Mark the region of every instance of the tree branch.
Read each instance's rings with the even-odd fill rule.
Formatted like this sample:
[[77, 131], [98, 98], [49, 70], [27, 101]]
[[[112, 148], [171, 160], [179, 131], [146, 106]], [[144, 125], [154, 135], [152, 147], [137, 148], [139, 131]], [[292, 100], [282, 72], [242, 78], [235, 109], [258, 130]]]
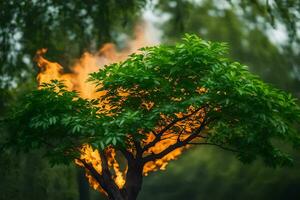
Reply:
[[114, 199], [118, 200], [123, 198], [121, 191], [117, 185], [116, 184], [112, 177], [112, 175], [109, 169], [107, 158], [104, 151], [99, 151], [100, 156], [101, 160], [102, 172], [102, 177], [104, 181], [106, 187], [108, 191], [106, 191], [111, 193], [113, 195], [108, 195], [115, 198]]
[[140, 159], [142, 157], [143, 151], [143, 150], [139, 142], [135, 140], [133, 140], [134, 145], [136, 150], [136, 159]]
[[112, 195], [109, 189], [108, 189], [106, 184], [105, 183], [104, 178], [100, 175], [102, 174], [98, 173], [96, 169], [90, 164], [89, 164], [82, 159], [78, 158], [75, 159], [79, 160], [90, 173], [94, 179], [98, 182], [103, 190], [110, 196]]
[[146, 145], [144, 147], [142, 150], [144, 152], [148, 150], [148, 149], [152, 147], [158, 142], [159, 142], [163, 134], [178, 122], [182, 121], [197, 113], [200, 110], [208, 106], [206, 105], [204, 106], [203, 106], [197, 109], [191, 113], [183, 117], [179, 118], [178, 118], [174, 120], [166, 126], [157, 134], [155, 134], [155, 139]]
[[182, 141], [180, 139], [182, 134], [186, 127], [186, 123], [178, 135], [177, 139], [177, 143], [178, 142]]
[[117, 150], [121, 150], [120, 151], [124, 156], [126, 158], [127, 162], [132, 161], [134, 158], [133, 154], [126, 149], [125, 148], [121, 148]]
[[199, 128], [197, 129], [185, 139], [181, 141], [180, 140], [176, 142], [177, 143], [171, 145], [159, 153], [157, 154], [152, 154], [148, 156], [143, 158], [143, 162], [144, 164], [150, 161], [157, 160], [155, 159], [160, 159], [168, 154], [174, 150], [178, 148], [182, 147], [186, 145], [195, 138], [199, 136], [200, 133], [204, 128], [207, 124], [206, 120], [204, 120]]
[[209, 145], [216, 146], [224, 150], [225, 150], [237, 153], [241, 153], [242, 152], [235, 149], [233, 149], [226, 147], [225, 147], [219, 144], [206, 142], [202, 142], [198, 143], [191, 142], [187, 144], [196, 145]]

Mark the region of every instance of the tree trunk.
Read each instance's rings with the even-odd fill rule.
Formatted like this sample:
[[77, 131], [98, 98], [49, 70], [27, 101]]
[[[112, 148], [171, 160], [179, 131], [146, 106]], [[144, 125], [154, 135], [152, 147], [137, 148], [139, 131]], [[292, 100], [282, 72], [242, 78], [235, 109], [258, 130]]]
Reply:
[[79, 196], [79, 200], [90, 200], [89, 187], [90, 187], [85, 175], [85, 170], [81, 169], [77, 169], [77, 174], [78, 186]]
[[[104, 182], [105, 187], [102, 188], [107, 192], [108, 196], [108, 200], [136, 200], [140, 191], [142, 186], [143, 176], [142, 171], [143, 173], [143, 166], [140, 164], [135, 162], [128, 165], [128, 170], [126, 176], [126, 182], [123, 188], [117, 191], [115, 189], [117, 188], [112, 187], [108, 180]], [[106, 179], [106, 176], [102, 178]]]
[[143, 166], [139, 163], [133, 163], [128, 165], [128, 171], [127, 171], [125, 187], [126, 193], [126, 200], [136, 200], [138, 195], [140, 191], [142, 186], [143, 176]]
[[101, 188], [105, 191], [107, 195], [109, 200], [136, 200], [140, 191], [142, 186], [143, 176], [143, 171], [144, 163], [142, 160], [142, 155], [139, 151], [135, 158], [129, 155], [127, 158], [128, 169], [126, 175], [126, 181], [124, 187], [120, 190], [115, 182], [109, 168], [107, 160], [105, 153], [101, 152], [100, 153], [102, 168], [102, 174], [98, 173], [92, 165], [85, 162], [85, 161], [81, 160], [86, 169], [88, 169], [95, 180], [100, 184]]

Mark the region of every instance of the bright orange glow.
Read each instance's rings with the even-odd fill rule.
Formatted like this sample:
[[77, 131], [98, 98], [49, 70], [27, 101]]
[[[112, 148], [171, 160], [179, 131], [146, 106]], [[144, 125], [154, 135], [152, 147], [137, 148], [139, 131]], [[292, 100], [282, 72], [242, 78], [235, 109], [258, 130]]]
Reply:
[[[113, 44], [105, 44], [97, 53], [90, 53], [86, 52], [82, 56], [74, 65], [70, 67], [71, 73], [63, 73], [63, 67], [57, 63], [49, 61], [43, 57], [47, 50], [45, 49], [41, 49], [37, 52], [36, 59], [37, 64], [40, 70], [37, 76], [38, 84], [47, 83], [54, 79], [63, 81], [67, 87], [68, 90], [74, 90], [78, 91], [81, 97], [91, 99], [103, 95], [103, 93], [95, 92], [95, 88], [93, 84], [87, 81], [89, 74], [96, 71], [100, 68], [112, 63], [118, 62], [126, 59], [128, 55], [136, 51], [143, 46], [151, 45], [146, 39], [141, 27], [136, 30], [136, 39], [132, 41], [128, 42], [128, 47], [122, 51], [117, 51]], [[156, 154], [162, 151], [171, 145], [175, 143], [178, 139], [182, 140], [188, 136], [195, 127], [200, 126], [199, 123], [195, 123], [199, 118], [203, 118], [203, 113], [201, 113], [189, 122], [184, 121], [175, 125], [183, 132], [178, 136], [173, 129], [164, 133], [160, 141], [154, 146], [148, 149], [144, 154], [144, 156], [155, 153]], [[121, 169], [118, 161], [117, 160], [117, 151], [111, 147], [105, 150], [108, 161], [108, 165], [112, 170], [115, 182], [120, 189], [125, 185], [125, 179], [126, 169]], [[144, 167], [144, 175], [147, 175], [150, 171], [163, 170], [167, 167], [168, 162], [177, 158], [187, 146], [186, 147], [176, 149], [160, 159], [146, 163]], [[86, 144], [81, 147], [81, 159], [90, 164], [101, 174], [102, 169], [100, 156], [98, 150], [94, 150], [90, 145]], [[90, 173], [86, 169], [86, 175], [90, 183], [93, 188], [105, 193], [101, 188], [98, 182], [94, 180]], [[151, 133], [147, 133], [148, 138], [141, 142], [142, 147], [152, 141], [156, 137]], [[146, 102], [143, 105], [148, 109], [154, 106], [152, 102]], [[166, 124], [172, 121], [171, 119], [161, 116]], [[181, 113], [177, 113], [177, 117], [182, 117], [187, 114]], [[84, 166], [81, 162], [76, 160], [75, 163], [82, 167]], [[119, 91], [124, 96], [128, 95], [125, 91]], [[204, 88], [200, 88], [198, 92], [205, 92]], [[154, 131], [158, 132], [163, 128], [159, 127]], [[132, 149], [127, 149], [131, 152], [135, 151]], [[193, 110], [191, 107], [189, 112]]]
[[[100, 156], [98, 150], [94, 150], [90, 145], [84, 145], [81, 149], [81, 155], [80, 159], [84, 160], [86, 163], [91, 164], [92, 164], [96, 171], [100, 174], [102, 174], [102, 168]], [[99, 184], [91, 175], [87, 169], [86, 172], [86, 176], [91, 186], [95, 189], [101, 192], [104, 192]], [[83, 167], [85, 166], [79, 161], [75, 159], [75, 163], [80, 166]]]
[[[84, 160], [87, 163], [92, 165], [99, 174], [102, 174], [102, 170], [101, 159], [98, 150], [94, 150], [91, 146], [86, 144], [81, 149], [81, 154], [80, 159]], [[116, 159], [116, 153], [115, 149], [111, 148], [109, 148], [105, 151], [108, 161], [108, 166], [112, 168], [113, 171], [114, 169], [114, 175], [113, 179], [114, 179], [119, 188], [122, 188], [124, 186], [125, 182], [124, 175], [126, 174], [123, 172], [121, 172], [119, 164]], [[86, 175], [88, 179], [89, 182], [93, 188], [99, 190], [100, 192], [104, 192], [99, 184], [91, 175], [88, 171], [86, 171]], [[80, 161], [76, 160], [75, 161], [76, 164], [82, 167], [84, 167], [84, 166]]]
[[[161, 140], [148, 150], [145, 154], [157, 154], [159, 153], [171, 145], [175, 144], [178, 140], [182, 141], [188, 137], [192, 132], [194, 130], [200, 127], [200, 126], [203, 121], [205, 114], [203, 109], [195, 115], [189, 118], [189, 120], [181, 121], [175, 124], [174, 127], [181, 131], [178, 132], [173, 129], [166, 131], [161, 138]], [[144, 167], [144, 175], [148, 175], [148, 172], [155, 171], [159, 169], [161, 170], [165, 170], [168, 163], [172, 160], [176, 159], [183, 151], [185, 149], [191, 146], [187, 145], [176, 149], [162, 158], [157, 160], [146, 163]], [[188, 113], [177, 113], [175, 114], [177, 118], [181, 118], [189, 114], [194, 111], [194, 107], [190, 107]], [[147, 138], [144, 142], [144, 146], [145, 145], [154, 140], [156, 135], [150, 133]], [[161, 116], [168, 125], [172, 120], [165, 117], [166, 116]], [[156, 132], [160, 132], [162, 128], [160, 127], [155, 130]], [[196, 140], [201, 140], [201, 138], [197, 138]]]

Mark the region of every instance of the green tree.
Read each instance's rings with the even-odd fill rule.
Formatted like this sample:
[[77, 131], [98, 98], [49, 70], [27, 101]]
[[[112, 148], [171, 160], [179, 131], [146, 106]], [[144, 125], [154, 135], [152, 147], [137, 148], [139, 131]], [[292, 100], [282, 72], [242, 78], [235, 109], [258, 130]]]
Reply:
[[[188, 145], [207, 146], [215, 146], [232, 152], [243, 162], [248, 163], [259, 157], [269, 166], [282, 166], [291, 164], [292, 159], [277, 146], [278, 140], [290, 143], [295, 146], [299, 145], [300, 139], [295, 126], [300, 119], [300, 108], [292, 96], [263, 82], [256, 76], [250, 73], [245, 66], [231, 61], [226, 57], [227, 47], [222, 43], [205, 42], [194, 35], [186, 35], [182, 42], [174, 46], [162, 46], [144, 48], [140, 54], [133, 54], [124, 62], [113, 64], [91, 75], [91, 80], [95, 82], [98, 90], [106, 93], [95, 100], [81, 99], [76, 92], [65, 91], [63, 83], [56, 81], [43, 85], [42, 89], [32, 92], [7, 122], [8, 126], [14, 133], [8, 140], [8, 145], [20, 150], [30, 150], [38, 148], [43, 148], [46, 157], [53, 163], [67, 163], [75, 159], [82, 164], [93, 178], [98, 182], [110, 199], [136, 199], [142, 185], [144, 169], [147, 164], [163, 158], [177, 149], [183, 148]], [[120, 188], [113, 177], [117, 176], [108, 161], [110, 147], [115, 149], [126, 162], [127, 167], [125, 184]], [[101, 171], [97, 170], [91, 163], [79, 156], [83, 152], [79, 149], [86, 144], [90, 144], [94, 148], [99, 150], [101, 161]], [[151, 151], [159, 142], [166, 139], [173, 140], [172, 144], [166, 146], [158, 152]], [[148, 136], [153, 136], [153, 140], [147, 141]]]

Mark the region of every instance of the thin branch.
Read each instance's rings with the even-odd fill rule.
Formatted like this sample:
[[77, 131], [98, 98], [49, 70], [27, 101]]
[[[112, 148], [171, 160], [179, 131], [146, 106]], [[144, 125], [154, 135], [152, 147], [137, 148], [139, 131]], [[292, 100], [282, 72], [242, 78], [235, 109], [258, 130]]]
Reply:
[[159, 141], [161, 141], [174, 138], [175, 137], [177, 136], [174, 134], [169, 135], [171, 136], [161, 138], [161, 140]]
[[126, 149], [125, 148], [121, 148], [117, 150], [121, 150], [120, 151], [124, 156], [127, 160], [127, 162], [134, 160], [134, 158], [133, 154]]
[[224, 150], [225, 150], [237, 153], [241, 153], [242, 152], [235, 149], [230, 148], [222, 146], [222, 145], [214, 143], [204, 142], [199, 143], [195, 142], [191, 142], [187, 144], [196, 145], [209, 145], [216, 146]]
[[112, 178], [112, 176], [109, 170], [107, 159], [105, 153], [101, 151], [99, 151], [100, 157], [101, 158], [102, 174], [98, 173], [98, 171], [90, 164], [79, 158], [74, 158], [78, 160], [79, 160], [90, 173], [95, 180], [99, 183], [101, 187], [108, 195], [108, 197], [113, 197], [113, 199], [123, 199], [121, 192], [116, 184]]
[[207, 139], [207, 136], [199, 135], [197, 135], [197, 137], [205, 139]]
[[180, 138], [182, 134], [186, 127], [186, 122], [184, 126], [178, 135], [177, 140], [177, 142], [180, 142], [181, 141]]
[[117, 185], [114, 180], [113, 181], [112, 175], [109, 169], [107, 158], [105, 152], [101, 151], [99, 151], [100, 156], [101, 160], [102, 172], [102, 177], [107, 188], [112, 195], [108, 195], [115, 198], [116, 199], [122, 199], [122, 195]]
[[126, 150], [125, 148], [121, 149], [120, 149], [123, 154], [127, 160], [128, 161], [133, 161], [135, 159], [139, 159], [141, 158], [143, 153], [142, 148], [140, 142], [139, 142], [133, 137], [129, 135], [129, 141], [131, 141], [133, 143], [134, 147], [132, 147], [136, 150], [136, 154], [134, 158], [134, 154]]
[[200, 110], [208, 106], [206, 105], [204, 106], [203, 106], [197, 109], [191, 113], [183, 117], [179, 118], [178, 118], [174, 120], [162, 129], [159, 133], [154, 136], [156, 136], [155, 139], [146, 145], [144, 147], [142, 150], [143, 152], [148, 150], [148, 149], [152, 147], [159, 141], [160, 141], [161, 138], [164, 133], [177, 123], [186, 119], [195, 114]]
[[205, 127], [205, 126], [209, 123], [204, 120], [199, 128], [197, 129], [185, 139], [181, 141], [177, 141], [176, 143], [171, 145], [159, 153], [157, 154], [152, 154], [148, 156], [143, 158], [143, 163], [147, 163], [147, 162], [162, 158], [163, 157], [171, 152], [176, 149], [182, 147], [186, 145], [199, 135], [200, 133]]
[[106, 184], [104, 179], [98, 171], [90, 164], [89, 164], [82, 159], [78, 158], [75, 159], [79, 160], [90, 173], [94, 179], [98, 182], [103, 190], [110, 196], [112, 195]]

